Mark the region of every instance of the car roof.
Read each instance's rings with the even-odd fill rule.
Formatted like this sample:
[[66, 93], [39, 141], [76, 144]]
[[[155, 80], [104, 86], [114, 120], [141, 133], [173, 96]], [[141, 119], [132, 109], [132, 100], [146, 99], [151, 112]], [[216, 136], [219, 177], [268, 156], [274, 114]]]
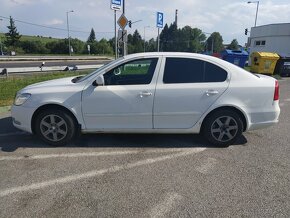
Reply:
[[124, 59], [141, 58], [160, 57], [162, 56], [167, 57], [171, 57], [190, 58], [195, 58], [207, 61], [216, 63], [217, 64], [227, 68], [231, 68], [233, 66], [230, 63], [219, 58], [203, 54], [194, 53], [178, 52], [148, 52], [146, 53], [137, 53], [128, 55], [124, 57]]

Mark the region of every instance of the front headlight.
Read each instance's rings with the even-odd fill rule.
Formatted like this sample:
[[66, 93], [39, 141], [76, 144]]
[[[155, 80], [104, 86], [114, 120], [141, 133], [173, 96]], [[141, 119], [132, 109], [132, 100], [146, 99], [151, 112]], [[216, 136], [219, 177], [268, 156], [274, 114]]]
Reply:
[[18, 94], [15, 99], [14, 104], [14, 105], [19, 106], [23, 104], [30, 98], [31, 94], [27, 93], [21, 93], [23, 94]]

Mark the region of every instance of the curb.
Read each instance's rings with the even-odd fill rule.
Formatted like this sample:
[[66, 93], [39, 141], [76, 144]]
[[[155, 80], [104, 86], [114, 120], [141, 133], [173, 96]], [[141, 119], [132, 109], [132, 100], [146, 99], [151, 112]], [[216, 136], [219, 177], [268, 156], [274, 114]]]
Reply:
[[6, 113], [10, 111], [11, 110], [11, 106], [3, 106], [5, 107], [0, 107], [0, 115], [2, 113]]

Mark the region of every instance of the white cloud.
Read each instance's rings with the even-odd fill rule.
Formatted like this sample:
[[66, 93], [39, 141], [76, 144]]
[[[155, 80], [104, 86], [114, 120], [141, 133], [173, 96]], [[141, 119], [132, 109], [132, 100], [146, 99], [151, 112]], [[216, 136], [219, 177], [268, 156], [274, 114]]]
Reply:
[[64, 23], [64, 21], [59, 19], [55, 19], [57, 18], [50, 20], [44, 23], [47, 25], [59, 25]]

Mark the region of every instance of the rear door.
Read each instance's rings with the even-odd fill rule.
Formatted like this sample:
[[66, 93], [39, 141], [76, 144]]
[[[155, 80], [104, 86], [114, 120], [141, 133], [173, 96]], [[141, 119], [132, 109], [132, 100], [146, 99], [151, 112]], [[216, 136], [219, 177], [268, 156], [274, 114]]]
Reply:
[[186, 129], [194, 126], [206, 110], [222, 95], [229, 85], [228, 72], [215, 64], [203, 60], [192, 58], [166, 57], [163, 65], [161, 69], [161, 73], [158, 80], [155, 96], [153, 117], [154, 123], [154, 128], [159, 129], [178, 129], [182, 128]]

